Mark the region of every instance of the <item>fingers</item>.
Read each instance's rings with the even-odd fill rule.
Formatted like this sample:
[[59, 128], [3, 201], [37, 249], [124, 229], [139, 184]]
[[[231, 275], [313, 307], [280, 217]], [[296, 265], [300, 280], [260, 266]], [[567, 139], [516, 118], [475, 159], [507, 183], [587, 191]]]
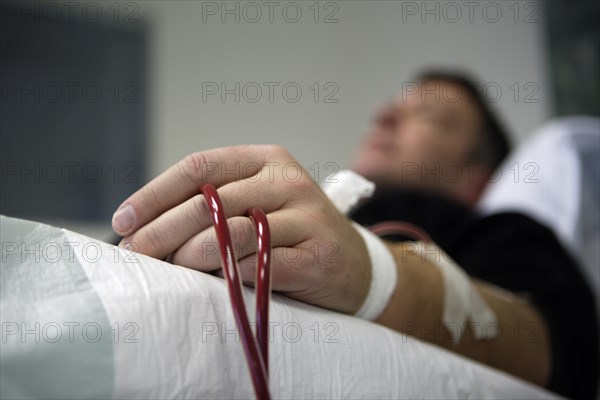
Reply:
[[[304, 224], [304, 229], [289, 222], [303, 220], [296, 215], [293, 219], [285, 215], [291, 210], [279, 210], [276, 217], [272, 214], [267, 215], [272, 234], [274, 247], [271, 252], [271, 286], [273, 291], [285, 292], [287, 296], [316, 305], [344, 312], [351, 312], [356, 308], [350, 299], [355, 290], [349, 282], [348, 274], [343, 269], [349, 265], [349, 261], [339, 251], [339, 246], [332, 242], [326, 243], [311, 239], [301, 240], [305, 228], [307, 237], [311, 237], [310, 224]], [[224, 277], [221, 269], [219, 248], [216, 242], [214, 228], [203, 232], [186, 244], [173, 255], [172, 263], [206, 271], [217, 269], [217, 275]], [[253, 286], [256, 281], [257, 263], [256, 245], [252, 226], [250, 220], [244, 217], [234, 217], [228, 219], [241, 276], [242, 283]], [[281, 243], [294, 243], [289, 245], [278, 245]], [[340, 281], [344, 283], [340, 288]]]
[[[271, 271], [272, 275], [272, 291], [278, 291], [285, 292], [288, 296], [298, 298], [304, 298], [308, 296], [318, 297], [318, 281], [323, 275], [315, 263], [316, 254], [310, 247], [300, 246], [293, 247], [277, 247], [272, 249]], [[257, 255], [251, 254], [239, 260], [238, 263], [243, 283], [248, 286], [254, 286], [256, 279]], [[225, 279], [222, 269], [216, 271], [215, 275]], [[316, 300], [314, 304], [319, 304]]]
[[[212, 221], [210, 211], [203, 195], [197, 195], [170, 209], [123, 240], [123, 244], [129, 243], [132, 250], [154, 257], [162, 259], [173, 252], [192, 238], [197, 234], [212, 226]], [[285, 200], [274, 185], [260, 185], [254, 182], [240, 181], [225, 185], [218, 190], [227, 217], [244, 216], [251, 207], [261, 208], [266, 214], [278, 209], [285, 204]]]
[[[204, 271], [211, 271], [221, 267], [219, 248], [214, 228], [212, 226], [194, 236], [172, 254], [171, 262], [175, 264]], [[298, 213], [290, 210], [279, 210], [267, 215], [271, 236], [271, 247], [275, 248], [281, 246], [286, 247], [295, 245], [304, 241], [309, 234], [307, 226], [298, 219], [293, 217]], [[228, 224], [234, 248], [236, 259], [240, 260], [250, 255], [255, 255], [257, 248], [257, 241], [253, 223], [249, 217], [236, 216], [228, 219]]]
[[276, 146], [239, 146], [237, 147], [222, 148], [191, 154], [170, 168], [132, 195], [124, 202], [114, 214], [112, 223], [114, 231], [122, 236], [126, 236], [131, 234], [166, 211], [187, 200], [199, 192], [200, 185], [204, 183], [210, 183], [218, 188], [230, 182], [249, 178], [257, 174], [268, 164], [267, 159], [273, 159], [284, 156], [284, 151]]
[[[272, 277], [272, 291], [283, 292], [290, 297], [319, 306], [348, 312], [344, 304], [334, 309], [335, 297], [340, 293], [339, 289], [330, 290], [335, 287], [333, 276], [314, 260], [319, 257], [313, 244], [305, 243], [301, 246], [289, 247], [277, 247], [272, 250], [272, 263], [271, 267]], [[246, 285], [253, 285], [256, 280], [256, 254], [243, 258], [239, 263], [242, 279]]]

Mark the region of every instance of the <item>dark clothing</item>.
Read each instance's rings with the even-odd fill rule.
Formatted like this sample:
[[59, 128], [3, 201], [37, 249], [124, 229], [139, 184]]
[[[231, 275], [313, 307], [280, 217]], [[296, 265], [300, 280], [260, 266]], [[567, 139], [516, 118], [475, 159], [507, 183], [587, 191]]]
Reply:
[[[593, 294], [581, 274], [578, 266], [549, 229], [524, 215], [516, 213], [501, 213], [484, 217], [450, 199], [427, 193], [400, 190], [375, 193], [374, 197], [354, 211], [350, 217], [366, 227], [378, 222], [397, 220], [413, 223], [427, 231], [433, 240], [451, 256], [470, 276], [483, 280], [515, 293], [524, 294], [545, 318], [551, 337], [553, 367], [549, 389], [565, 396], [578, 399], [590, 399], [594, 397], [598, 380], [598, 331]], [[525, 329], [519, 332], [519, 339], [524, 340], [530, 332]], [[408, 240], [399, 235], [391, 240]]]

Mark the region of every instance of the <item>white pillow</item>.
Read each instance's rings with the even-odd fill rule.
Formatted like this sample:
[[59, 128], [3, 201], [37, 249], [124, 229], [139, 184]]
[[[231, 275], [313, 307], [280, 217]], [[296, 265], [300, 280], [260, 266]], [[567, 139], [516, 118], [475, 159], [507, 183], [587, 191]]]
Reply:
[[600, 118], [579, 116], [554, 119], [545, 124], [533, 133], [531, 138], [522, 143], [517, 149], [501, 166], [478, 204], [479, 211], [486, 215], [506, 211], [520, 211], [552, 229], [572, 254], [580, 263], [584, 275], [593, 289], [596, 296], [598, 313], [600, 318], [600, 139]]

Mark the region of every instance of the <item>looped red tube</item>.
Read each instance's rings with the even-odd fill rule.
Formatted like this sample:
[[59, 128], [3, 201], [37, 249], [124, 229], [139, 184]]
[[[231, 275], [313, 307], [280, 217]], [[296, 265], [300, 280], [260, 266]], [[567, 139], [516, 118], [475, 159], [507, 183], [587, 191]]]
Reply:
[[257, 255], [256, 302], [256, 312], [257, 340], [260, 347], [267, 375], [269, 370], [268, 345], [269, 341], [268, 332], [269, 308], [271, 288], [271, 277], [270, 262], [271, 258], [270, 233], [269, 227], [265, 213], [259, 209], [253, 208], [249, 210], [249, 215], [252, 219], [254, 223], [257, 240]]
[[379, 223], [373, 225], [369, 228], [371, 231], [379, 236], [398, 234], [408, 236], [416, 240], [422, 241], [426, 243], [431, 243], [432, 241], [431, 237], [427, 233], [427, 232], [418, 226], [404, 221], [387, 221]]
[[253, 208], [248, 212], [254, 223], [257, 236], [257, 276], [256, 287], [257, 299], [256, 303], [257, 321], [257, 340], [253, 335], [249, 322], [242, 293], [242, 281], [222, 203], [214, 186], [209, 184], [203, 184], [201, 190], [207, 200], [219, 245], [222, 265], [235, 320], [241, 339], [247, 364], [251, 375], [254, 391], [257, 399], [270, 399], [268, 380], [268, 311], [270, 296], [270, 233], [266, 216], [262, 210]]

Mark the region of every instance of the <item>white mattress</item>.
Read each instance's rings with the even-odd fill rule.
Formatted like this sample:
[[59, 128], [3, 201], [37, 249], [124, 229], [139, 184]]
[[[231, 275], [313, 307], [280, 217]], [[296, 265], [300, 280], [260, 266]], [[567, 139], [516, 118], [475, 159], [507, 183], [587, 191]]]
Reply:
[[[126, 254], [113, 246], [69, 231], [2, 216], [1, 317], [2, 321], [1, 374], [1, 397], [78, 398], [253, 398], [253, 392], [241, 346], [238, 342], [224, 280], [211, 275], [179, 267], [137, 254]], [[270, 386], [273, 397], [284, 399], [319, 398], [532, 398], [553, 398], [551, 393], [503, 373], [431, 345], [363, 320], [303, 304], [279, 295], [272, 295], [271, 307], [272, 339], [270, 346]], [[249, 314], [253, 317], [254, 291], [244, 288]]]

